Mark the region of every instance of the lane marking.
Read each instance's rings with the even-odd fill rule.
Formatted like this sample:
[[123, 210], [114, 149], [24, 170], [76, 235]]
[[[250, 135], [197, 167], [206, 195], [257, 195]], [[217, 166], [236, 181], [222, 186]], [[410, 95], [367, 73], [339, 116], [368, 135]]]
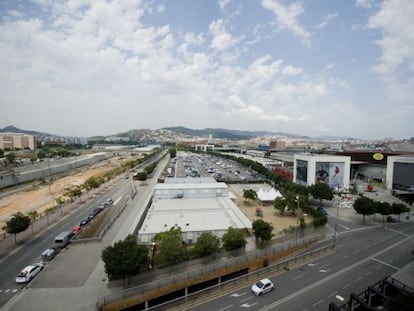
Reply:
[[249, 305], [250, 304], [244, 304], [239, 307], [248, 308], [255, 305], [256, 304], [258, 303], [256, 302], [253, 303]]
[[322, 299], [318, 301], [311, 306], [314, 307], [323, 302], [325, 300]]
[[295, 281], [305, 276], [305, 274], [300, 274], [302, 275], [298, 275], [298, 276], [291, 279], [294, 281]]
[[344, 298], [342, 296], [338, 295], [336, 295], [336, 298], [341, 301], [344, 301]]
[[229, 295], [232, 297], [239, 297], [246, 294], [246, 292], [241, 293], [239, 294], [240, 293], [236, 293]]
[[337, 290], [333, 292], [326, 297], [332, 297], [332, 296], [337, 294], [339, 292]]
[[369, 261], [374, 257], [384, 253], [408, 241], [410, 238], [405, 238], [400, 241], [393, 244], [383, 249], [372, 255], [354, 263], [341, 270], [338, 271], [303, 288], [269, 305], [262, 308], [261, 311], [265, 311], [274, 309], [275, 307], [288, 301], [298, 296], [303, 294], [312, 289], [337, 277], [338, 276], [359, 266]]
[[344, 289], [345, 289], [351, 285], [349, 282], [348, 284], [341, 288]]
[[231, 305], [229, 305], [218, 310], [219, 311], [223, 311], [233, 307], [232, 303]]
[[401, 269], [397, 267], [387, 263], [378, 259], [374, 257], [371, 258], [371, 259], [380, 263], [384, 265], [392, 268], [398, 271], [402, 270]]
[[361, 278], [363, 277], [358, 277], [358, 278], [354, 280], [354, 282], [358, 282], [363, 279]]
[[240, 301], [240, 302], [244, 302], [250, 300], [254, 298], [254, 296], [250, 296], [250, 297], [245, 298], [241, 300]]

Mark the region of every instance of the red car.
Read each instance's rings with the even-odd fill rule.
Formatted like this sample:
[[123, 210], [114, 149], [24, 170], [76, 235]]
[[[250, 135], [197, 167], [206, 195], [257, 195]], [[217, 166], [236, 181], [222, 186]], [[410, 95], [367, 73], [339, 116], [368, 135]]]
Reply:
[[80, 226], [75, 226], [72, 230], [72, 235], [74, 235], [74, 236], [78, 234], [79, 234], [79, 233], [82, 229], [82, 227]]

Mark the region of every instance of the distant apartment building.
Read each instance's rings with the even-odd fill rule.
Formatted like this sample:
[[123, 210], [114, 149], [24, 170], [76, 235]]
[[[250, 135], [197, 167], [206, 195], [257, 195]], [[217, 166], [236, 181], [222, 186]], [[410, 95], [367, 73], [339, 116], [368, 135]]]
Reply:
[[10, 133], [4, 132], [6, 133], [0, 133], [0, 149], [5, 150], [27, 149], [34, 150], [36, 147], [36, 137], [32, 135], [30, 135], [19, 133]]
[[278, 150], [285, 150], [286, 148], [286, 142], [281, 140], [277, 140], [275, 141], [270, 141], [269, 144], [269, 149]]

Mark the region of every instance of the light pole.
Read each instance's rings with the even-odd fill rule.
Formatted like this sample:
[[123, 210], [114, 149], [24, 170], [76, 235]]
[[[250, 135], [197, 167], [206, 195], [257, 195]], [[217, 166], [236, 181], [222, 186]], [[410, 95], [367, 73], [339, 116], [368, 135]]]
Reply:
[[297, 223], [299, 223], [299, 212], [300, 206], [299, 195], [298, 195], [294, 198], [297, 200], [295, 200], [297, 204]]

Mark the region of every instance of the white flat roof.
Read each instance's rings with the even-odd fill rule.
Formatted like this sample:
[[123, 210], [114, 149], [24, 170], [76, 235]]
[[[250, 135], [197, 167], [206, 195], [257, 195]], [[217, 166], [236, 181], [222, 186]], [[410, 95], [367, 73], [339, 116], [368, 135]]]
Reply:
[[157, 190], [166, 190], [187, 189], [226, 189], [228, 188], [226, 184], [222, 182], [217, 182], [213, 183], [160, 183], [156, 184], [155, 188], [155, 192]]
[[205, 231], [226, 230], [230, 227], [242, 229], [245, 228], [253, 228], [251, 222], [228, 197], [218, 197], [214, 198], [195, 198], [173, 199], [162, 199], [153, 201], [146, 218], [139, 231], [138, 234], [153, 234], [169, 230], [173, 227], [179, 226], [183, 232], [194, 231]]

